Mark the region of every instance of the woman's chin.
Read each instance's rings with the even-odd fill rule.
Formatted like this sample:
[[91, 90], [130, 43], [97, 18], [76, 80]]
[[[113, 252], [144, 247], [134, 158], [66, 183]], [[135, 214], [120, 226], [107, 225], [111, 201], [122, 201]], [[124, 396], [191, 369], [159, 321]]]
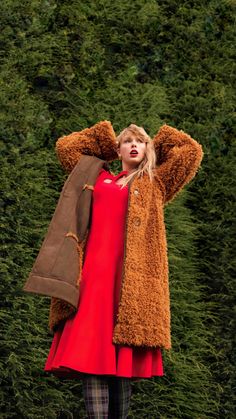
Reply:
[[128, 159], [125, 163], [132, 168], [136, 167], [140, 164], [141, 160], [140, 157], [136, 156], [138, 157], [132, 157]]

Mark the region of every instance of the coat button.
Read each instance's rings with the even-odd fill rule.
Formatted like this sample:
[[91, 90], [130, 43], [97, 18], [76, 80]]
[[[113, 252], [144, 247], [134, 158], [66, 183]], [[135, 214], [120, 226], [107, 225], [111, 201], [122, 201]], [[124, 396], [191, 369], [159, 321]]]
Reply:
[[138, 189], [135, 189], [134, 192], [135, 195], [137, 196], [139, 193]]
[[134, 217], [133, 219], [133, 223], [137, 226], [139, 226], [141, 222], [140, 218], [138, 217]]

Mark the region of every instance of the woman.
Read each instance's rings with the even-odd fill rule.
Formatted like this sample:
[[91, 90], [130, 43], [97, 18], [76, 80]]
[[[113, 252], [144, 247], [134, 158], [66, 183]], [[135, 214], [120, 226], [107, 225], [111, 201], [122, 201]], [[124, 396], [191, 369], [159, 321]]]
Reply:
[[[44, 370], [61, 376], [80, 377], [83, 383], [83, 390], [88, 418], [127, 418], [131, 393], [131, 380], [163, 375], [161, 348], [170, 349], [170, 322], [167, 251], [163, 213], [163, 206], [173, 198], [195, 175], [203, 156], [202, 146], [186, 134], [166, 125], [161, 128], [152, 141], [143, 128], [132, 124], [121, 132], [116, 139], [109, 121], [102, 121], [91, 128], [59, 139], [56, 146], [58, 156], [63, 166], [71, 172], [85, 154], [109, 161], [118, 156], [122, 162], [122, 171], [116, 176], [109, 171], [106, 164], [100, 167], [93, 185], [84, 184], [92, 193], [88, 234], [81, 246], [81, 238], [74, 233], [67, 233], [68, 237], [77, 239], [81, 268], [77, 284], [80, 292], [77, 313], [63, 311], [60, 298], [53, 298], [50, 315], [51, 328], [56, 331]], [[59, 295], [46, 293], [54, 297]]]

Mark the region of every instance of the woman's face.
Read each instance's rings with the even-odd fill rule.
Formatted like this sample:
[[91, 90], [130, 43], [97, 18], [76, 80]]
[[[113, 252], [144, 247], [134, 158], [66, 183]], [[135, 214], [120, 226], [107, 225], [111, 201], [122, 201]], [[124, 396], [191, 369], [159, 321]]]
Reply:
[[118, 154], [122, 161], [123, 166], [123, 170], [130, 170], [134, 169], [138, 166], [145, 156], [146, 152], [146, 143], [136, 135], [131, 132], [130, 132], [126, 134], [125, 134], [121, 140], [120, 144], [118, 148]]

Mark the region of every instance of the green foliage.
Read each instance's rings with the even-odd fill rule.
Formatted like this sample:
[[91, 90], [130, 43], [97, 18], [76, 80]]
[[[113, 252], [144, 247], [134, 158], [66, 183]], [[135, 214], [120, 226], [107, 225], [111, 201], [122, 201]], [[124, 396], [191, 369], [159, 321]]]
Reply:
[[235, 405], [235, 361], [235, 331], [236, 327], [235, 318], [235, 302], [236, 298], [235, 283], [236, 255], [235, 240], [235, 206], [236, 184], [235, 178], [236, 144], [233, 143], [227, 154], [216, 157], [209, 156], [205, 170], [204, 182], [196, 180], [196, 188], [201, 187], [201, 203], [200, 207], [196, 194], [192, 194], [191, 204], [198, 209], [198, 215], [201, 220], [197, 242], [197, 246], [199, 258], [199, 267], [202, 273], [202, 282], [207, 285], [207, 292], [205, 298], [206, 303], [211, 306], [211, 310], [214, 314], [214, 321], [210, 321], [207, 325], [212, 328], [213, 333], [211, 341], [215, 351], [209, 359], [214, 378], [219, 385], [220, 407], [220, 417], [231, 418], [236, 416]]
[[[117, 133], [132, 122], [143, 126], [152, 137], [164, 122], [185, 130], [204, 145], [205, 154], [201, 171], [186, 189], [165, 211], [168, 241], [171, 291], [173, 351], [164, 354], [166, 376], [133, 383], [133, 395], [130, 418], [220, 418], [231, 419], [236, 416], [234, 395], [235, 377], [235, 322], [234, 318], [235, 294], [234, 208], [235, 184], [234, 178], [235, 156], [235, 62], [234, 58], [235, 28], [235, 3], [231, 0], [192, 1], [160, 0], [111, 1], [105, 0], [80, 1], [32, 0], [2, 0], [0, 13], [1, 33], [0, 121], [1, 179], [0, 217], [1, 239], [1, 284], [2, 305], [0, 314], [1, 328], [1, 389], [0, 398], [2, 418], [63, 418], [81, 417], [85, 415], [80, 382], [59, 380], [44, 374], [43, 367], [52, 340], [47, 330], [49, 300], [23, 295], [22, 288], [42, 242], [66, 176], [59, 167], [54, 154], [54, 144], [58, 136], [87, 127], [103, 119], [110, 119]], [[120, 162], [115, 162], [111, 165], [114, 170], [120, 169]]]

